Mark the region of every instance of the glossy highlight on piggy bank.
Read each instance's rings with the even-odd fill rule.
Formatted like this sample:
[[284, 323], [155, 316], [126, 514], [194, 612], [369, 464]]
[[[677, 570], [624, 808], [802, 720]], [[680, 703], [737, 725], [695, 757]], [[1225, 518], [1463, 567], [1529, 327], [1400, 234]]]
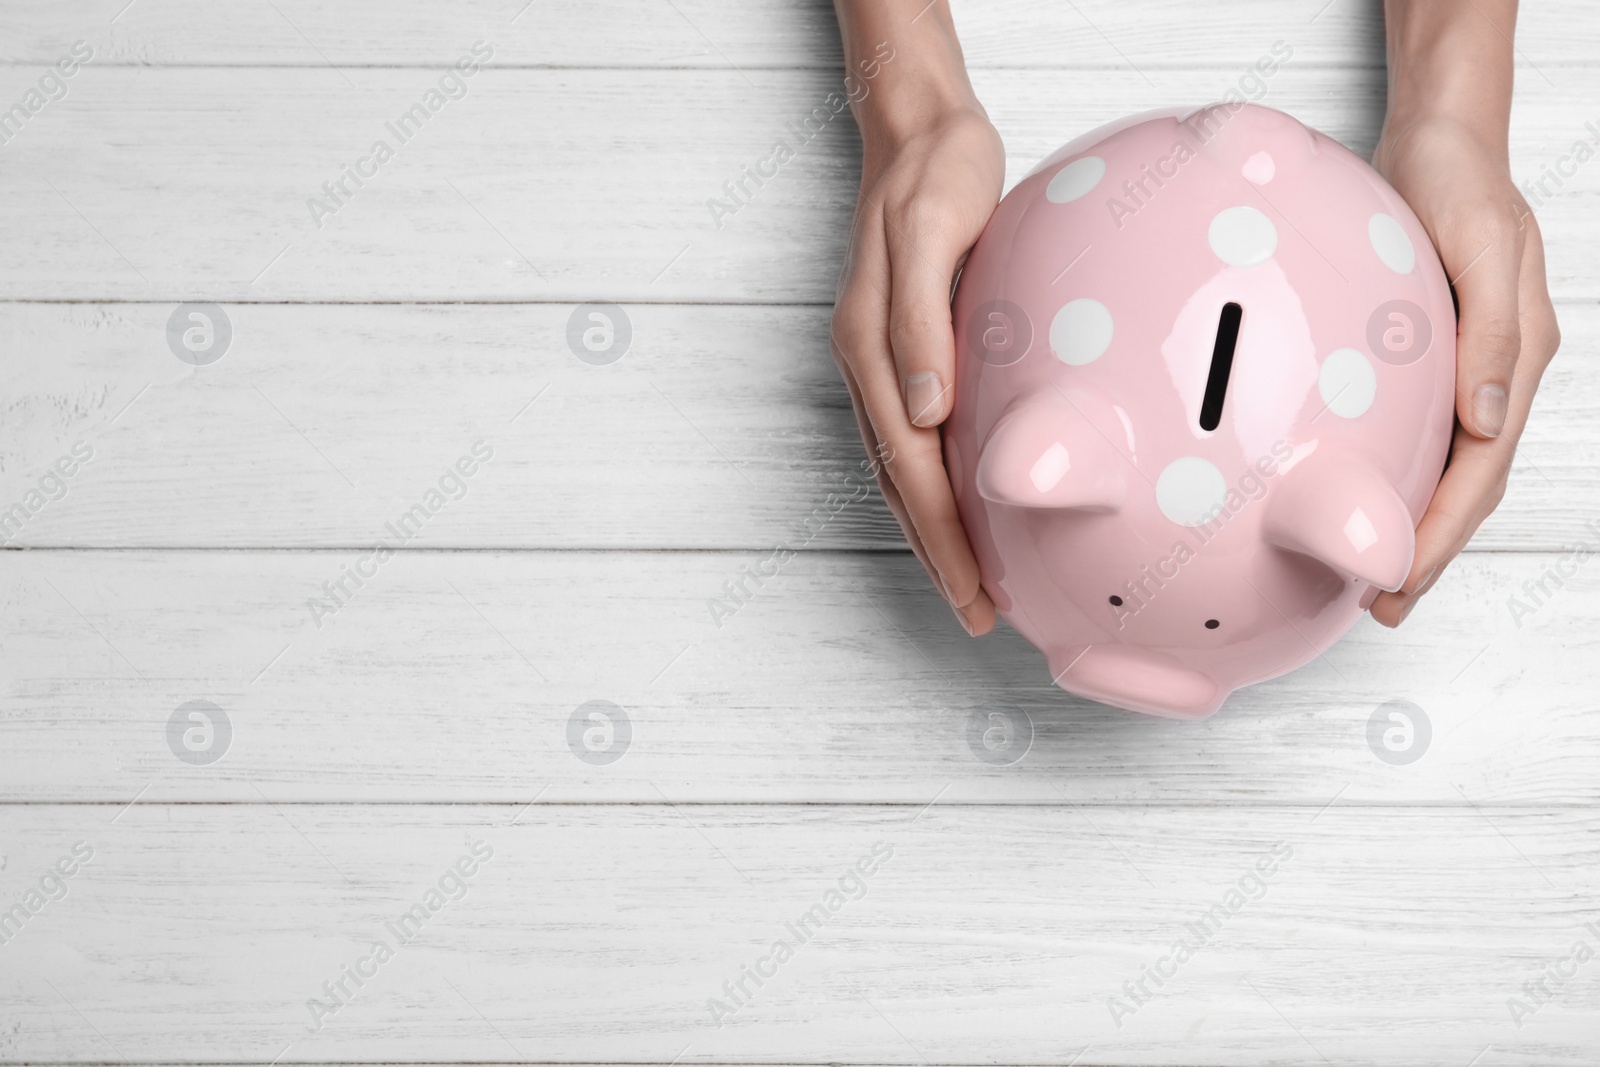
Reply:
[[957, 363], [954, 408], [944, 427], [945, 461], [986, 588], [1004, 618], [1044, 653], [1053, 681], [1071, 693], [1136, 711], [1177, 718], [1205, 718], [1240, 686], [1277, 677], [1319, 656], [1353, 626], [1380, 591], [1399, 588], [1414, 560], [1414, 530], [1443, 472], [1453, 424], [1456, 320], [1448, 281], [1424, 230], [1404, 201], [1362, 158], [1284, 113], [1252, 104], [1138, 115], [1090, 133], [1052, 155], [1003, 199], [963, 268], [954, 299]]

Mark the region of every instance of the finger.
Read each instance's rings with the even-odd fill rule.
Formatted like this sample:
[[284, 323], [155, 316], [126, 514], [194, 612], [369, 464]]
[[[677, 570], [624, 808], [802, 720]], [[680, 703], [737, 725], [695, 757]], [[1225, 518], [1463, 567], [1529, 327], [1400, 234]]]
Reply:
[[1508, 209], [1496, 209], [1478, 213], [1479, 223], [1456, 233], [1447, 234], [1440, 246], [1441, 257], [1455, 287], [1460, 310], [1457, 356], [1457, 414], [1461, 425], [1480, 438], [1492, 438], [1502, 433], [1509, 408], [1512, 381], [1520, 347], [1519, 286], [1523, 245], [1521, 226]]
[[[888, 449], [879, 439], [862, 405], [854, 376], [847, 363], [841, 362], [841, 373], [849, 394], [858, 429], [871, 460], [875, 478], [886, 501], [914, 554], [927, 571], [930, 578], [938, 589], [941, 583], [900, 497], [880, 460]], [[945, 592], [940, 588], [941, 596]]]
[[933, 427], [944, 421], [952, 407], [955, 356], [950, 300], [952, 280], [967, 243], [950, 236], [948, 219], [927, 217], [932, 209], [915, 205], [898, 219], [885, 218], [891, 280], [889, 337], [907, 417], [914, 427]]
[[[902, 402], [888, 340], [886, 316], [878, 311], [886, 304], [886, 294], [869, 285], [853, 284], [842, 297], [836, 315], [832, 341], [841, 362], [848, 365], [854, 377], [853, 399], [858, 402], [883, 449], [883, 467], [901, 501], [909, 528], [921, 541], [941, 589], [954, 606], [961, 608], [975, 632], [985, 632], [993, 624], [993, 603], [982, 590], [977, 564], [962, 528], [943, 461], [938, 430], [913, 427]], [[863, 272], [856, 272], [855, 283], [863, 282]]]
[[[952, 600], [948, 591], [940, 589], [958, 621], [970, 636], [976, 637], [989, 633], [994, 627], [996, 614], [992, 601], [980, 587], [978, 594], [972, 601], [964, 605], [958, 605]], [[904, 529], [912, 524], [903, 500], [893, 481], [880, 466], [879, 483], [886, 502]], [[942, 586], [942, 580], [919, 538], [913, 534], [908, 538], [916, 555], [937, 586]]]
[[1528, 227], [1521, 261], [1519, 302], [1521, 346], [1513, 377], [1508, 415], [1500, 437], [1489, 442], [1457, 429], [1449, 466], [1419, 528], [1413, 569], [1399, 592], [1383, 592], [1371, 607], [1372, 615], [1386, 626], [1397, 626], [1438, 581], [1448, 563], [1465, 548], [1471, 537], [1502, 499], [1516, 450], [1543, 373], [1560, 344], [1559, 330], [1547, 288], [1542, 241], [1537, 223], [1529, 212], [1521, 221]]
[[[901, 497], [882, 462], [875, 464], [877, 481], [886, 503], [899, 523], [915, 555], [950, 606], [958, 620], [972, 637], [991, 631], [994, 621], [994, 610], [986, 595], [979, 601], [962, 608], [953, 602], [927, 552]], [[845, 365], [841, 367], [862, 438], [872, 456], [880, 458], [887, 449], [879, 440], [865, 411], [853, 375]]]
[[[917, 429], [907, 424], [899, 401], [886, 382], [880, 382], [876, 400], [870, 387], [863, 386], [863, 405], [884, 443], [883, 469], [926, 551], [945, 596], [960, 610], [975, 632], [986, 632], [993, 624], [993, 603], [981, 587], [980, 573], [958, 513], [944, 464], [938, 432], [932, 429]], [[880, 370], [887, 379], [889, 367]]]
[[[888, 253], [883, 242], [883, 222], [869, 203], [863, 202], [851, 236], [851, 246], [829, 332], [829, 344], [845, 384], [862, 442], [874, 460], [879, 489], [913, 552], [968, 633], [988, 633], [994, 623], [994, 608], [985, 596], [958, 603], [927, 548], [883, 458], [894, 451], [866, 413], [857, 366], [892, 366], [885, 323], [888, 318]], [[907, 424], [903, 410], [898, 421]]]
[[1489, 440], [1478, 438], [1457, 426], [1449, 465], [1416, 532], [1416, 548], [1412, 570], [1399, 592], [1382, 592], [1369, 609], [1376, 620], [1388, 627], [1397, 627], [1414, 607], [1417, 600], [1438, 581], [1446, 566], [1461, 552], [1477, 529], [1503, 498], [1514, 453], [1514, 439], [1510, 436]]
[[978, 568], [959, 518], [943, 460], [938, 430], [912, 426], [903, 402], [889, 338], [888, 320], [890, 297], [888, 245], [881, 219], [877, 227], [864, 223], [855, 234], [856, 252], [848, 283], [837, 304], [831, 340], [838, 360], [852, 371], [853, 400], [858, 402], [883, 449], [882, 464], [903, 506], [908, 530], [919, 537], [940, 589], [979, 634], [993, 625], [993, 603], [982, 590]]

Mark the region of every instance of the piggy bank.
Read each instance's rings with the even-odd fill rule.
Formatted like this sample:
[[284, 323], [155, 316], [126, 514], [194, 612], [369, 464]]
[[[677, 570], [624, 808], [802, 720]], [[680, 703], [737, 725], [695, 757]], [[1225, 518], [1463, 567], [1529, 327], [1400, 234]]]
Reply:
[[1282, 112], [1251, 104], [1137, 115], [1088, 134], [1055, 153], [1004, 197], [963, 267], [953, 302], [957, 362], [953, 409], [943, 430], [946, 465], [986, 589], [1004, 618], [1044, 653], [1052, 679], [1066, 691], [1134, 711], [1184, 719], [1208, 717], [1238, 687], [1281, 675], [1319, 656], [1353, 626], [1379, 592], [1399, 588], [1414, 561], [1414, 530], [1441, 476], [1453, 428], [1456, 321], [1451, 290], [1427, 234], [1403, 199], [1360, 157]]

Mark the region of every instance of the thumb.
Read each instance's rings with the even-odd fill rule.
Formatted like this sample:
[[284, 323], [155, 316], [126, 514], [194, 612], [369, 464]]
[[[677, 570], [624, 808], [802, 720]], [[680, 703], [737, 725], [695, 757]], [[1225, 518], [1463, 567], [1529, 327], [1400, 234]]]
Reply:
[[1441, 257], [1455, 287], [1459, 308], [1457, 387], [1457, 415], [1462, 426], [1479, 438], [1498, 437], [1506, 421], [1512, 376], [1520, 352], [1519, 283], [1522, 249], [1516, 226], [1507, 219], [1505, 226], [1495, 225], [1489, 235], [1451, 241], [1452, 248], [1441, 247]]
[[967, 250], [945, 237], [930, 237], [927, 231], [904, 231], [891, 225], [887, 234], [891, 272], [889, 338], [908, 418], [917, 427], [933, 427], [944, 421], [952, 407], [954, 375], [954, 340], [950, 299], [952, 278]]

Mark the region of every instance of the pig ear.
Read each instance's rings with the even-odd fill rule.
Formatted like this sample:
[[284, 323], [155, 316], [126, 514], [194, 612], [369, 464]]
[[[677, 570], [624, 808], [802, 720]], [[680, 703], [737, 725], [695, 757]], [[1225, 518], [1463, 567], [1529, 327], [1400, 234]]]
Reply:
[[1390, 591], [1398, 590], [1412, 567], [1416, 535], [1409, 509], [1389, 482], [1363, 464], [1318, 464], [1314, 461], [1300, 464], [1282, 475], [1282, 481], [1271, 488], [1263, 521], [1263, 537], [1268, 543], [1321, 561], [1339, 573]]
[[1126, 460], [1119, 456], [1102, 430], [1120, 433], [1120, 427], [1097, 427], [1090, 417], [1102, 407], [1086, 395], [1071, 399], [1050, 385], [1020, 398], [1000, 419], [986, 441], [979, 459], [976, 480], [979, 495], [994, 503], [1041, 509], [1081, 508], [1114, 511], [1124, 499]]

